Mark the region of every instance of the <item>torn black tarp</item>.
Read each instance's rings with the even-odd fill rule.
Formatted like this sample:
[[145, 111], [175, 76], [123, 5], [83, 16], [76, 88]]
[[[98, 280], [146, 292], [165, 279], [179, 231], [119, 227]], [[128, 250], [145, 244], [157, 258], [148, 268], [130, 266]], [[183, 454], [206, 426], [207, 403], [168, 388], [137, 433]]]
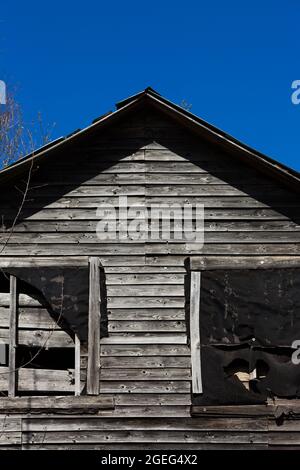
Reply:
[[[209, 404], [243, 404], [260, 403], [273, 396], [289, 398], [300, 397], [300, 366], [292, 362], [292, 342], [300, 338], [300, 269], [238, 270], [202, 271], [201, 284], [200, 327], [203, 394], [194, 398], [194, 404], [202, 405]], [[249, 389], [239, 380], [237, 372], [249, 373]]]
[[256, 343], [262, 346], [285, 346], [290, 347], [294, 339], [300, 339], [300, 269], [237, 270], [207, 271], [202, 273], [201, 286], [201, 341], [205, 344], [221, 343], [225, 344], [238, 343], [254, 338]]
[[242, 405], [264, 403], [266, 399], [266, 394], [260, 394], [246, 388], [234, 373], [234, 367], [238, 370], [250, 370], [249, 359], [249, 348], [241, 346], [235, 349], [228, 348], [227, 350], [223, 350], [216, 347], [202, 345], [201, 350], [202, 376], [203, 394], [195, 398], [192, 404], [203, 405], [221, 405], [225, 404], [229, 405], [238, 404]]
[[9, 274], [13, 275], [33, 288], [30, 292], [31, 296], [38, 299], [47, 309], [52, 317], [57, 321], [73, 336], [76, 333], [81, 341], [86, 342], [88, 337], [88, 316], [89, 294], [89, 271], [88, 267], [42, 268], [38, 267], [28, 268], [11, 268], [4, 270]]

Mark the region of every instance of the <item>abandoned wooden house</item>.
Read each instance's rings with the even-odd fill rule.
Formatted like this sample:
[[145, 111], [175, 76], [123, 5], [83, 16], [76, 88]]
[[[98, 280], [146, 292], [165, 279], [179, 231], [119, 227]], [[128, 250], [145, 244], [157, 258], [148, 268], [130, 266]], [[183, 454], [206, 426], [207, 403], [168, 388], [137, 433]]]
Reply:
[[[87, 128], [55, 141], [1, 171], [0, 300], [0, 448], [37, 449], [176, 449], [300, 447], [300, 370], [298, 349], [300, 345], [300, 178], [298, 173], [250, 148], [149, 89], [116, 104], [116, 111], [98, 118]], [[164, 229], [159, 216], [153, 231], [150, 207], [176, 208], [169, 220], [169, 232]], [[179, 209], [185, 207], [190, 232], [183, 233]], [[125, 221], [132, 229], [132, 236], [124, 235]], [[201, 234], [202, 242], [187, 236]], [[197, 229], [197, 207], [202, 215]]]

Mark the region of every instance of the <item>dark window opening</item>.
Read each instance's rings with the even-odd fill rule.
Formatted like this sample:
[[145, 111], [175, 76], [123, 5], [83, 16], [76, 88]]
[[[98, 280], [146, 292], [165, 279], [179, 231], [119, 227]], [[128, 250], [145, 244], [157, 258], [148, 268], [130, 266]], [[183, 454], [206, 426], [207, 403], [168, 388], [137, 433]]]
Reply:
[[16, 353], [16, 360], [17, 368], [22, 367], [27, 368], [44, 369], [63, 370], [70, 369], [74, 369], [74, 352], [73, 348], [53, 348], [48, 350], [37, 347], [31, 347], [18, 345]]
[[202, 394], [193, 396], [193, 403], [197, 405], [255, 404], [264, 403], [273, 397], [288, 399], [300, 398], [300, 366], [292, 362], [293, 350], [292, 345], [294, 341], [300, 339], [300, 270], [295, 268], [283, 268], [285, 269], [243, 270], [239, 269], [207, 271], [201, 272], [200, 321]]
[[[43, 294], [37, 287], [17, 278], [17, 309], [15, 358], [16, 396], [65, 395], [74, 395], [75, 357], [74, 333], [70, 329], [63, 316], [53, 310]], [[10, 377], [9, 370], [9, 344], [11, 336], [11, 331], [9, 326], [10, 318], [10, 273], [2, 272], [0, 276], [0, 319], [1, 339], [3, 343], [0, 348], [0, 352], [4, 348], [6, 354], [0, 354], [0, 395], [7, 397]], [[57, 276], [52, 278], [52, 295], [57, 297], [59, 305], [61, 300], [61, 277]], [[57, 294], [55, 294], [55, 285], [57, 285]], [[43, 278], [42, 283], [47, 281]]]

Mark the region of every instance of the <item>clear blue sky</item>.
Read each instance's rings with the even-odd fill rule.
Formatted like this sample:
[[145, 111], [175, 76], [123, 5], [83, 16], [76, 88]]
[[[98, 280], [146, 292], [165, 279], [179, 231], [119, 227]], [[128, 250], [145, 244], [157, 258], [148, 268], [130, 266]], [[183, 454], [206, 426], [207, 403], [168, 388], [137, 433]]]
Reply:
[[291, 103], [291, 82], [300, 78], [299, 36], [300, 0], [254, 0], [245, 3], [240, 0], [182, 1], [100, 1], [17, 1], [2, 2], [0, 12], [0, 78], [17, 87], [18, 99], [23, 107], [26, 120], [31, 120], [38, 112], [42, 112], [44, 122], [57, 124], [51, 137], [57, 137], [89, 124], [92, 119], [113, 108], [114, 103], [148, 86], [152, 87], [169, 99], [179, 104], [183, 99], [192, 105], [192, 112], [257, 149], [300, 171], [300, 105], [296, 106]]

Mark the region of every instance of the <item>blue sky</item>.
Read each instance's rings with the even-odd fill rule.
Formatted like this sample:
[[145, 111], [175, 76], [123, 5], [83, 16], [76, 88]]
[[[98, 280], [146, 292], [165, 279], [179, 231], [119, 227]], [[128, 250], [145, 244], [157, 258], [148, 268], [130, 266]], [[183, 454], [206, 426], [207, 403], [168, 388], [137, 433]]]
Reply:
[[0, 13], [0, 77], [16, 90], [28, 123], [41, 111], [44, 123], [56, 123], [51, 137], [59, 137], [89, 124], [92, 119], [113, 108], [115, 102], [150, 85], [166, 97], [179, 104], [183, 99], [192, 105], [192, 112], [255, 148], [300, 171], [300, 107], [291, 103], [291, 82], [300, 78], [298, 44], [300, 1], [256, 0], [245, 2], [232, 0], [204, 1], [120, 1], [103, 2], [87, 0], [83, 2], [56, 0], [49, 2], [16, 0], [12, 2], [2, 2]]

